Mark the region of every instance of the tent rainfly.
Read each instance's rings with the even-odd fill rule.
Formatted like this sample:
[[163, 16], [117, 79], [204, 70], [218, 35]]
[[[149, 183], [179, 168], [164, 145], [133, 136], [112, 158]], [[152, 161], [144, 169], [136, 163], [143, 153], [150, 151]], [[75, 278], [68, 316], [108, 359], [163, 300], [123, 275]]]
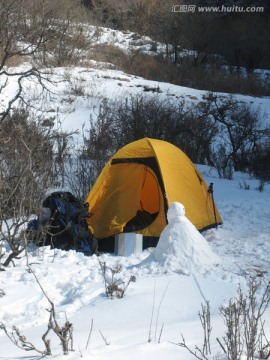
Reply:
[[117, 151], [105, 166], [97, 179], [86, 200], [89, 207], [89, 212], [93, 214], [88, 220], [89, 227], [97, 239], [104, 239], [122, 232], [134, 232], [149, 236], [159, 237], [167, 222], [166, 213], [172, 202], [179, 202], [183, 204], [186, 210], [186, 216], [195, 226], [200, 231], [210, 228], [222, 223], [218, 210], [215, 205], [211, 194], [202, 176], [193, 163], [179, 148], [165, 141], [148, 138], [143, 138], [127, 145]]

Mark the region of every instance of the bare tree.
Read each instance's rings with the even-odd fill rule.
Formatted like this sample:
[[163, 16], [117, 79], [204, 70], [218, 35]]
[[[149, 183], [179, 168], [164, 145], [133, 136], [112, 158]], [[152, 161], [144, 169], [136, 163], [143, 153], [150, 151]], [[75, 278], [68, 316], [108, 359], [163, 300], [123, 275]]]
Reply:
[[[72, 26], [72, 21], [74, 17], [71, 13], [72, 0], [54, 2], [50, 0], [33, 1], [29, 0], [0, 0], [0, 94], [11, 94], [0, 104], [0, 122], [6, 118], [12, 109], [14, 105], [18, 106], [19, 101], [28, 104], [26, 93], [27, 94], [29, 82], [34, 84], [39, 87], [41, 94], [47, 91], [50, 81], [50, 72], [48, 59], [55, 59], [57, 65], [69, 62], [79, 54], [75, 50], [81, 46], [86, 47], [81, 26]], [[25, 62], [25, 66], [18, 66]]]
[[[36, 81], [43, 88], [45, 88], [45, 75], [38, 69], [37, 64], [30, 64], [25, 68], [15, 69], [11, 66], [18, 65], [36, 54], [39, 50], [48, 40], [45, 33], [46, 25], [50, 28], [49, 19], [44, 16], [43, 7], [40, 6], [40, 2], [34, 2], [31, 8], [29, 1], [25, 0], [6, 1], [2, 0], [0, 2], [0, 57], [0, 94], [7, 91], [13, 79], [16, 79], [16, 88], [11, 96], [5, 104], [1, 103], [0, 116], [0, 121], [3, 121], [10, 112], [17, 99], [24, 100], [24, 85], [27, 79]], [[43, 6], [45, 2], [41, 2]]]

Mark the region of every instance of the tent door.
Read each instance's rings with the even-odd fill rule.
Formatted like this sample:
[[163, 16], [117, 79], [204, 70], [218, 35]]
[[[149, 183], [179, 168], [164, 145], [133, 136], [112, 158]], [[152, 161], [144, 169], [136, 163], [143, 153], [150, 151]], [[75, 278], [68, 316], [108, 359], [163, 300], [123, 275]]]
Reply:
[[160, 210], [160, 190], [157, 178], [152, 169], [145, 165], [141, 165], [145, 168], [143, 170], [144, 172], [142, 180], [139, 202], [137, 205], [137, 211], [136, 215], [132, 219], [128, 221], [124, 229], [124, 232], [140, 231], [150, 225], [156, 218]]

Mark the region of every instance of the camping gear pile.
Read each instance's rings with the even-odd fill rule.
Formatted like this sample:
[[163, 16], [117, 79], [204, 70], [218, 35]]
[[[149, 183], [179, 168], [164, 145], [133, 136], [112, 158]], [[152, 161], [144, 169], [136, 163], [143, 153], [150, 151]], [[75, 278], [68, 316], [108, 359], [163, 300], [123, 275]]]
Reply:
[[86, 205], [82, 203], [73, 195], [69, 192], [54, 192], [44, 200], [41, 212], [37, 219], [30, 221], [26, 230], [29, 239], [35, 242], [35, 244], [39, 246], [50, 245], [54, 248], [59, 248], [65, 250], [71, 250], [71, 249], [82, 252], [87, 255], [97, 254], [97, 241], [92, 234], [88, 227], [86, 219], [91, 216]]

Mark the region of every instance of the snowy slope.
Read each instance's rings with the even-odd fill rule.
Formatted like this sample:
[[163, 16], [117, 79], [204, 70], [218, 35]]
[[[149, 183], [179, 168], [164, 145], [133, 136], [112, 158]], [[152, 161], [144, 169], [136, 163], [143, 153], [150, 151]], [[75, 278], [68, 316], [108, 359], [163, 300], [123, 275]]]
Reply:
[[[130, 96], [141, 95], [145, 97], [158, 96], [161, 100], [166, 98], [174, 103], [184, 100], [187, 106], [198, 103], [208, 91], [194, 89], [161, 82], [146, 80], [136, 76], [130, 75], [118, 70], [102, 68], [101, 63], [91, 62], [88, 67], [62, 68], [55, 69], [48, 76], [51, 82], [45, 84], [51, 93], [42, 90], [38, 85], [25, 80], [25, 98], [30, 100], [31, 106], [37, 108], [35, 116], [38, 117], [41, 108], [42, 114], [50, 118], [54, 119], [56, 124], [60, 120], [63, 130], [74, 131], [81, 131], [83, 124], [87, 129], [90, 117], [95, 119], [98, 113], [99, 107], [103, 99], [106, 98], [112, 101], [126, 98]], [[235, 94], [236, 101], [249, 104], [255, 111], [260, 109], [261, 113], [265, 115], [266, 122], [270, 125], [270, 102], [269, 97], [256, 97], [240, 95]], [[17, 87], [16, 76], [9, 79], [9, 84], [4, 92], [0, 94], [0, 110], [5, 107]], [[226, 93], [218, 93], [222, 97], [227, 97]]]

